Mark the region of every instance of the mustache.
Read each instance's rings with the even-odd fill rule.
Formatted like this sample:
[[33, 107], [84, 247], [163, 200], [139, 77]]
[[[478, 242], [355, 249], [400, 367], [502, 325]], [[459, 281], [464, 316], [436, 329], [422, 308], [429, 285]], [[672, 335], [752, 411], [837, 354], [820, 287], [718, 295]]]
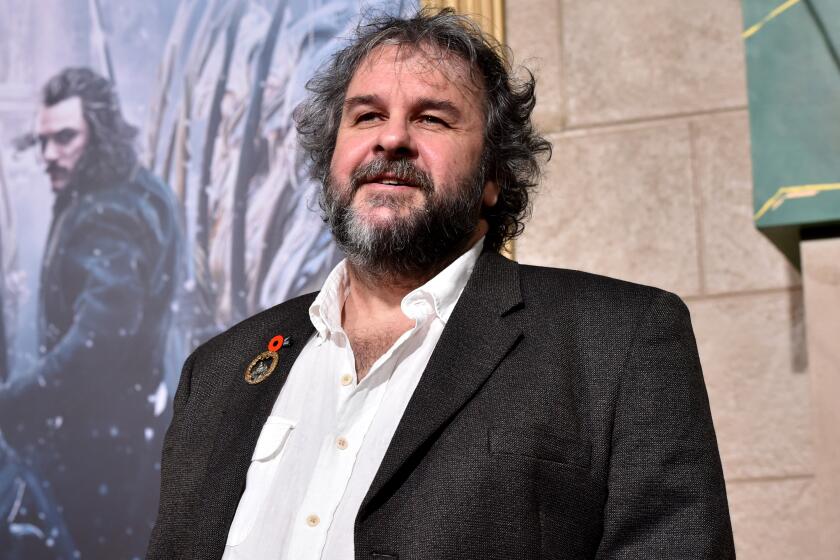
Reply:
[[46, 168], [46, 173], [50, 175], [58, 175], [65, 176], [69, 175], [70, 171], [66, 168], [61, 166], [55, 162], [49, 162]]
[[355, 193], [362, 184], [376, 180], [386, 176], [401, 183], [418, 188], [425, 194], [429, 195], [434, 192], [434, 182], [428, 174], [420, 169], [411, 161], [407, 159], [388, 160], [379, 158], [371, 161], [357, 168], [352, 174], [350, 178], [351, 193]]

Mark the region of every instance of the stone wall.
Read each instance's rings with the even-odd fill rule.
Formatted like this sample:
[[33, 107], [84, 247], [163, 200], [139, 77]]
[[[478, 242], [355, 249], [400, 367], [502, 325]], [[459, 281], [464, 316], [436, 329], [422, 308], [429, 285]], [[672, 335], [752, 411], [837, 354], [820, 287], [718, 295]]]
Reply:
[[581, 269], [662, 287], [683, 296], [691, 310], [723, 459], [739, 560], [815, 559], [818, 532], [812, 416], [803, 316], [803, 296], [799, 275], [753, 226], [747, 102], [740, 2], [736, 0], [642, 0], [638, 3], [613, 0], [507, 0], [506, 33], [516, 61], [533, 69], [539, 81], [536, 123], [554, 144], [555, 152], [535, 202], [533, 217], [515, 248], [518, 260], [525, 263]]

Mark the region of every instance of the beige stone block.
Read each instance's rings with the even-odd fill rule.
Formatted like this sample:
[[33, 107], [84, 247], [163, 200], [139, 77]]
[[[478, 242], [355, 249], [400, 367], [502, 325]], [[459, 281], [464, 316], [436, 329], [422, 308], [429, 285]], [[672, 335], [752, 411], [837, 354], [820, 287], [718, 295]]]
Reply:
[[802, 292], [798, 290], [780, 290], [775, 292], [696, 300], [689, 303], [726, 477], [730, 479], [811, 475], [814, 471], [814, 454], [811, 422], [810, 391], [805, 352]]
[[738, 0], [678, 1], [670, 0], [643, 0], [635, 2], [608, 0], [563, 0], [563, 58], [568, 124], [575, 126], [745, 106], [747, 102], [744, 57], [741, 35], [743, 18]]
[[585, 270], [647, 284], [653, 284], [684, 295], [695, 294], [699, 288], [695, 212], [691, 181], [689, 132], [686, 124], [669, 124], [645, 128], [551, 138], [555, 149], [540, 191], [535, 198], [533, 217], [516, 246], [516, 255], [520, 262]]
[[530, 0], [526, 2], [506, 2], [505, 23], [506, 43], [513, 50], [513, 63], [523, 65], [534, 73], [537, 80], [537, 103], [533, 116], [537, 128], [545, 133], [559, 131], [563, 126], [563, 99], [561, 63], [562, 51], [560, 2], [556, 0]]
[[702, 203], [702, 258], [706, 293], [719, 293], [793, 286], [800, 284], [799, 274], [775, 246], [755, 228], [753, 218], [751, 161], [748, 113], [744, 112], [697, 119], [691, 123], [694, 154], [695, 179]]
[[816, 468], [819, 497], [818, 510], [823, 528], [820, 544], [820, 560], [835, 560], [840, 557], [840, 500], [840, 408], [837, 403], [840, 398], [840, 347], [838, 336], [840, 329], [840, 239], [835, 238], [802, 242], [801, 249], [805, 297], [809, 363], [810, 367], [816, 441]]
[[738, 560], [817, 560], [818, 519], [815, 511], [816, 493], [813, 479], [809, 478], [728, 482], [727, 489]]

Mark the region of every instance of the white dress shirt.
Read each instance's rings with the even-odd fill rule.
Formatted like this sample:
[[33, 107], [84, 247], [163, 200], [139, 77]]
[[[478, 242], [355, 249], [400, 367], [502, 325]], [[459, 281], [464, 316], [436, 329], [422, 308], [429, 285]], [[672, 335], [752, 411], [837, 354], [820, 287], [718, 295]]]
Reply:
[[223, 560], [349, 560], [354, 558], [354, 523], [360, 506], [370, 486], [411, 397], [455, 305], [466, 284], [483, 245], [483, 238], [434, 278], [405, 296], [401, 302], [401, 311], [416, 323], [375, 362], [361, 382], [357, 382], [354, 355], [341, 325], [342, 308], [349, 291], [345, 261], [338, 263], [308, 311], [316, 332], [299, 355], [259, 437], [247, 475], [246, 486], [228, 534]]

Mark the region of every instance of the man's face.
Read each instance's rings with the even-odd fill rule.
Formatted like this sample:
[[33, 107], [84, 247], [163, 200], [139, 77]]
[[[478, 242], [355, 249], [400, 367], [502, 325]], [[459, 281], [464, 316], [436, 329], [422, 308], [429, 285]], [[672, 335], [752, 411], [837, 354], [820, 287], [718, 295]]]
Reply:
[[81, 99], [76, 96], [64, 100], [51, 106], [42, 106], [36, 120], [36, 133], [53, 190], [57, 192], [65, 188], [87, 146], [89, 137], [89, 128], [84, 118]]
[[[446, 57], [412, 48], [387, 45], [376, 48], [361, 64], [348, 85], [325, 197], [347, 214], [355, 235], [371, 239], [410, 233], [431, 236], [428, 245], [451, 244], [465, 239], [433, 239], [440, 231], [424, 231], [433, 225], [454, 228], [457, 237], [471, 237], [478, 229], [481, 204], [494, 205], [499, 191], [494, 182], [485, 182], [481, 172], [481, 160], [484, 143], [484, 91], [473, 81], [466, 63], [456, 57]], [[391, 251], [400, 249], [391, 238]], [[409, 240], [404, 239], [396, 243], [404, 246]]]

